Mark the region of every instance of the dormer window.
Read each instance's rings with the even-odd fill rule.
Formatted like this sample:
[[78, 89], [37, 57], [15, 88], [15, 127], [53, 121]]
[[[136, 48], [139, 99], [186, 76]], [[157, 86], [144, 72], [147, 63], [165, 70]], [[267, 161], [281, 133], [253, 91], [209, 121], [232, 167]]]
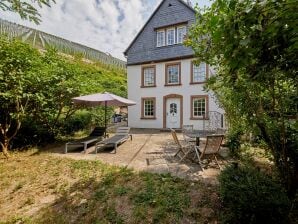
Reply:
[[175, 43], [175, 28], [168, 28], [167, 31], [167, 45], [174, 45]]
[[156, 39], [157, 37], [156, 46], [158, 47], [175, 45], [176, 44], [182, 44], [186, 35], [187, 31], [187, 28], [186, 23], [179, 24], [170, 26], [168, 26], [161, 28], [156, 28]]
[[181, 26], [177, 27], [177, 42], [178, 44], [183, 43], [184, 39], [186, 35], [186, 26]]
[[165, 45], [165, 31], [163, 30], [159, 30], [161, 31], [157, 31], [157, 47], [161, 47]]

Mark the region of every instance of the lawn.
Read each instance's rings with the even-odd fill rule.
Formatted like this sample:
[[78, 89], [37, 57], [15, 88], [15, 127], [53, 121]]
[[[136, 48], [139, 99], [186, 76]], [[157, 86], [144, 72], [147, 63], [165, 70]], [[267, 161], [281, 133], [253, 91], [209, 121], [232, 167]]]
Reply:
[[98, 161], [88, 161], [59, 158], [47, 153], [39, 153], [36, 149], [31, 151], [14, 153], [9, 161], [2, 159], [0, 161], [0, 223], [216, 223], [219, 216], [220, 204], [217, 186], [210, 185], [199, 182], [193, 182], [166, 175], [161, 175], [142, 172], [138, 173], [128, 169], [104, 164]]

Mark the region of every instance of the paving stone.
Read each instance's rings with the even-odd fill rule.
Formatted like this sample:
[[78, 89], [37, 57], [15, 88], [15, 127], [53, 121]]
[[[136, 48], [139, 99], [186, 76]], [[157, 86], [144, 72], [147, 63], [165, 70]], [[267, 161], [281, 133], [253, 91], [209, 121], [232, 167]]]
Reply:
[[149, 165], [154, 165], [167, 164], [167, 161], [163, 158], [151, 158], [153, 159], [149, 159]]
[[[219, 168], [214, 169], [215, 165], [209, 164], [203, 172], [199, 164], [186, 160], [179, 162], [179, 158], [175, 157], [174, 156], [177, 151], [170, 132], [159, 132], [159, 130], [137, 129], [132, 129], [133, 139], [132, 141], [129, 140], [119, 146], [116, 153], [111, 153], [111, 151], [106, 151], [96, 154], [94, 152], [94, 147], [90, 147], [87, 154], [76, 152], [71, 152], [67, 154], [63, 154], [64, 146], [61, 146], [60, 150], [56, 149], [54, 153], [55, 155], [79, 160], [83, 159], [88, 160], [99, 160], [104, 163], [132, 168], [137, 171], [146, 171], [158, 173], [170, 173], [175, 176], [192, 180], [201, 180], [216, 184], [218, 175], [220, 172]], [[228, 149], [223, 148], [220, 152], [225, 159], [228, 154]], [[178, 138], [181, 139], [183, 138], [181, 133], [178, 133]], [[226, 163], [226, 159], [221, 163]]]
[[146, 170], [146, 171], [155, 173], [162, 174], [169, 173], [169, 169], [167, 165], [168, 164], [160, 164], [158, 165], [148, 166]]

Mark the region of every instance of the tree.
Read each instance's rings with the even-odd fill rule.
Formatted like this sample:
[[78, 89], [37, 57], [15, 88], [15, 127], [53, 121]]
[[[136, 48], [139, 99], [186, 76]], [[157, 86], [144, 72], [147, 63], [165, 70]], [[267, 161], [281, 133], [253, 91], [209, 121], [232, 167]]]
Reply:
[[205, 11], [198, 11], [196, 24], [192, 28], [186, 44], [194, 49], [199, 61], [204, 61], [214, 66], [217, 72], [216, 77], [210, 79], [207, 86], [214, 91], [225, 110], [232, 127], [244, 123], [252, 129], [256, 130], [271, 150], [278, 168], [290, 195], [294, 196], [298, 186], [298, 141], [297, 137], [298, 131], [297, 115], [298, 101], [297, 51], [298, 47], [297, 36], [298, 6], [296, 0], [274, 0], [264, 1], [246, 0], [242, 1], [230, 0], [217, 0]]
[[28, 45], [15, 40], [9, 40], [3, 37], [0, 37], [0, 145], [5, 156], [8, 157], [9, 144], [12, 139], [17, 133], [20, 128], [23, 119], [27, 112], [29, 104], [33, 97], [35, 97], [31, 89], [31, 85], [37, 82], [38, 78], [38, 73], [37, 71], [40, 63], [38, 50], [32, 48]]
[[40, 15], [37, 10], [37, 7], [41, 7], [40, 8], [44, 5], [50, 7], [51, 2], [55, 3], [55, 0], [30, 0], [31, 4], [28, 3], [28, 1], [20, 0], [1, 0], [0, 4], [0, 8], [4, 11], [9, 11], [18, 13], [22, 19], [23, 19], [35, 22], [37, 24], [41, 23]]
[[[49, 140], [53, 140], [63, 131], [70, 117], [77, 109], [73, 107], [72, 98], [76, 96], [98, 92], [109, 91], [122, 96], [126, 96], [126, 78], [124, 71], [109, 69], [98, 65], [77, 60], [60, 54], [54, 49], [49, 48], [44, 52], [40, 52], [27, 44], [23, 43], [19, 40], [0, 36], [0, 148], [7, 157], [13, 139], [18, 138], [17, 145], [21, 147], [25, 146], [25, 141], [30, 144], [40, 143], [40, 138], [45, 132]], [[18, 133], [22, 125], [25, 131], [28, 126], [32, 133]], [[96, 118], [98, 123], [97, 116], [91, 115], [92, 119]]]
[[60, 55], [58, 54], [57, 50], [48, 47], [47, 51], [39, 55], [42, 66], [38, 71], [39, 77], [38, 81], [31, 86], [31, 90], [36, 97], [33, 99], [32, 106], [30, 109], [30, 114], [27, 116], [43, 125], [49, 133], [54, 137], [58, 134], [61, 121], [62, 118], [67, 119], [75, 110], [73, 107], [71, 99], [80, 94], [80, 86], [77, 84], [76, 63], [72, 64]]
[[29, 118], [33, 119], [46, 128], [49, 134], [55, 136], [59, 122], [62, 116], [69, 115], [73, 109], [71, 103], [71, 98], [75, 96], [79, 95], [79, 88], [75, 81], [75, 70], [60, 56], [53, 50], [48, 50], [45, 54], [41, 54], [38, 50], [31, 47], [27, 44], [15, 39], [11, 40], [2, 36], [0, 39], [0, 116], [0, 141], [1, 149], [7, 158], [11, 140], [16, 136], [21, 126], [22, 121]]

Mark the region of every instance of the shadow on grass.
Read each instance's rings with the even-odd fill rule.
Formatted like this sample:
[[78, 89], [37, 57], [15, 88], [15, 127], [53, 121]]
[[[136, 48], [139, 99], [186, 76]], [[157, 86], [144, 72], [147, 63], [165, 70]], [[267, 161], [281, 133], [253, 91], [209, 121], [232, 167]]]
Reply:
[[[34, 222], [37, 223], [196, 223], [203, 217], [197, 213], [197, 208], [198, 204], [192, 202], [191, 196], [190, 192], [194, 192], [195, 189], [199, 190], [198, 185], [192, 185], [186, 181], [166, 175], [160, 175], [145, 173], [135, 174], [130, 169], [121, 168], [104, 174], [103, 178], [99, 181], [93, 178], [84, 178], [74, 184], [68, 189], [66, 189], [56, 201], [46, 208], [42, 209], [35, 217]], [[200, 202], [208, 200], [207, 204], [210, 203], [207, 198], [201, 198]]]

